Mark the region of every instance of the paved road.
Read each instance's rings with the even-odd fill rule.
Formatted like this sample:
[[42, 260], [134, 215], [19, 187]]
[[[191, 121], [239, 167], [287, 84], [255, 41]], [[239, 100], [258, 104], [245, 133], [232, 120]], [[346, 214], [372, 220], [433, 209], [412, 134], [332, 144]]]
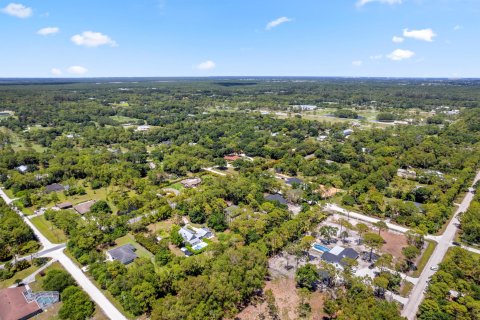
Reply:
[[222, 172], [217, 171], [212, 168], [203, 168], [203, 170], [219, 175], [224, 176], [228, 175], [227, 174]]
[[461, 247], [466, 250], [480, 255], [480, 249], [478, 249], [467, 246], [462, 245]]
[[[45, 257], [49, 257], [59, 261], [64, 267], [97, 305], [102, 309], [106, 316], [113, 320], [126, 320], [126, 318], [85, 275], [79, 267], [67, 256], [64, 253], [65, 244], [58, 245], [56, 244], [52, 244], [31, 222], [18, 208], [13, 207], [14, 211], [21, 216], [24, 221], [28, 224], [33, 231], [44, 248], [40, 253]], [[8, 205], [12, 204], [13, 200], [8, 197], [2, 189], [0, 189], [0, 195]]]
[[[47, 263], [31, 274], [22, 280], [23, 285], [24, 284], [28, 284], [35, 281], [35, 278], [37, 274], [38, 274], [47, 268], [57, 260], [51, 259], [53, 260], [48, 261]], [[13, 287], [17, 285], [12, 286]]]
[[[472, 192], [468, 192], [459, 206], [442, 236], [438, 238], [438, 243], [433, 253], [420, 276], [409, 297], [408, 303], [404, 305], [402, 315], [406, 317], [410, 320], [414, 320], [419, 306], [424, 299], [424, 295], [429, 279], [435, 272], [430, 268], [441, 263], [449, 248], [451, 247], [457, 231], [457, 224], [459, 223], [458, 216], [461, 213], [467, 210], [474, 196]], [[480, 172], [478, 172], [472, 185], [480, 180]]]
[[[363, 221], [373, 224], [384, 220], [382, 220], [361, 214], [356, 212], [350, 211], [347, 210], [335, 204], [326, 204], [324, 208], [325, 210], [330, 211], [328, 210], [333, 211], [352, 218]], [[398, 225], [387, 222], [387, 225], [390, 230], [393, 230], [401, 233], [405, 233], [409, 231], [409, 229]]]

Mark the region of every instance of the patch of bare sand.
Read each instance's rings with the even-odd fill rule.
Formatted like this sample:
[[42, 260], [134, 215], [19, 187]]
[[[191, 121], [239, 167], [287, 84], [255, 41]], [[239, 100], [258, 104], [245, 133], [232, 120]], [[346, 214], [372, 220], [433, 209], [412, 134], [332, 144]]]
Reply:
[[311, 294], [309, 304], [310, 302], [311, 310], [311, 319], [314, 320], [321, 320], [326, 316], [327, 316], [323, 311], [324, 304], [325, 298], [325, 294], [317, 291]]
[[[290, 320], [297, 319], [296, 312], [300, 299], [297, 292], [295, 281], [294, 279], [282, 278], [267, 281], [264, 290], [264, 292], [270, 289], [274, 296], [278, 308], [279, 314], [281, 320]], [[247, 320], [258, 320], [261, 314], [268, 315], [268, 310], [266, 302], [262, 302], [257, 304], [252, 303], [237, 315], [236, 319]]]
[[402, 253], [402, 248], [408, 246], [407, 240], [406, 236], [402, 234], [389, 231], [381, 231], [381, 235], [384, 239], [387, 242], [382, 246], [381, 251], [385, 253], [389, 253], [398, 261], [403, 260], [404, 257]]

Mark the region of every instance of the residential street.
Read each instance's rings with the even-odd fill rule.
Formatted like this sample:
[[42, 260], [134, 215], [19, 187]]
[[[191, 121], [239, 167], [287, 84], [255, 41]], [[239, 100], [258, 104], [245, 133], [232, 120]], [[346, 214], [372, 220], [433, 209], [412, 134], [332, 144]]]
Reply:
[[[461, 213], [466, 211], [474, 197], [474, 193], [468, 192], [460, 204], [442, 236], [438, 239], [438, 243], [433, 253], [419, 278], [419, 280], [413, 289], [409, 297], [408, 303], [404, 307], [402, 314], [404, 316], [411, 320], [415, 319], [418, 308], [422, 301], [423, 301], [429, 278], [436, 272], [430, 269], [431, 267], [436, 266], [441, 263], [448, 250], [452, 245], [452, 242], [458, 229], [457, 224], [459, 223], [458, 216]], [[480, 180], [480, 172], [478, 172], [473, 182], [472, 186], [478, 181]]]
[[[90, 280], [74, 262], [67, 256], [63, 252], [66, 244], [52, 244], [31, 222], [18, 208], [13, 207], [14, 211], [21, 216], [24, 221], [29, 225], [43, 246], [44, 250], [39, 252], [43, 257], [49, 257], [59, 261], [66, 270], [68, 271], [78, 284], [103, 311], [111, 320], [126, 320], [126, 318], [104, 295]], [[11, 204], [13, 201], [5, 193], [1, 188], [0, 191], [0, 195], [7, 204]]]
[[[436, 272], [430, 269], [443, 261], [445, 255], [450, 247], [454, 246], [453, 243], [460, 222], [458, 219], [459, 214], [467, 210], [474, 196], [472, 192], [467, 192], [464, 198], [457, 208], [453, 217], [449, 223], [444, 233], [440, 236], [435, 236], [429, 235], [424, 238], [437, 242], [437, 246], [417, 281], [414, 281], [415, 285], [401, 314], [411, 320], [415, 319], [418, 308], [424, 298], [424, 294], [430, 277]], [[355, 219], [371, 223], [375, 223], [381, 220], [344, 209], [335, 204], [327, 204], [324, 209], [332, 211], [349, 217]], [[387, 222], [389, 229], [397, 232], [406, 233], [410, 229]], [[480, 250], [466, 246], [461, 246], [466, 250], [480, 254]], [[480, 170], [473, 181], [472, 186], [480, 179]]]

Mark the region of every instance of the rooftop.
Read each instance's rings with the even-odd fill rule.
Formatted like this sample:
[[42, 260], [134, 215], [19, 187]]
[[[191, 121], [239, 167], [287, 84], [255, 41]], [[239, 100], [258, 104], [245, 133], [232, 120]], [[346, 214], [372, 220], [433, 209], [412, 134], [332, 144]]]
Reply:
[[45, 188], [46, 192], [49, 193], [54, 192], [61, 191], [65, 190], [65, 187], [63, 185], [56, 183], [52, 183], [54, 184], [47, 185]]
[[10, 320], [27, 319], [33, 317], [33, 316], [42, 312], [42, 310], [36, 301], [27, 302], [24, 293], [27, 289], [24, 287], [17, 287], [11, 288], [4, 289], [0, 291], [0, 320]]
[[131, 244], [127, 244], [122, 246], [121, 246], [108, 251], [108, 253], [113, 260], [115, 260], [119, 261], [123, 264], [128, 264], [134, 261], [137, 257], [136, 252], [135, 254], [136, 248]]
[[94, 200], [90, 200], [76, 205], [74, 206], [74, 210], [78, 212], [78, 213], [83, 215], [84, 214], [90, 211], [91, 206], [97, 201]]
[[270, 195], [272, 194], [268, 195], [264, 198], [268, 201], [277, 201], [281, 204], [287, 204], [287, 200], [282, 196], [283, 195], [277, 194]]
[[343, 261], [344, 258], [348, 258], [356, 260], [359, 256], [358, 252], [351, 248], [345, 248], [338, 246], [327, 252], [323, 253], [321, 259], [327, 262], [344, 266], [345, 264]]

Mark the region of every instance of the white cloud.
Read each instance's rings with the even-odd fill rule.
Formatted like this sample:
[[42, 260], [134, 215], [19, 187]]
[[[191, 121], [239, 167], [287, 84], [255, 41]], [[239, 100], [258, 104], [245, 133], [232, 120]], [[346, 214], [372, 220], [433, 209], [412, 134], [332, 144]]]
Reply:
[[216, 66], [216, 65], [212, 60], [208, 60], [199, 64], [196, 68], [203, 71], [208, 70], [214, 69]]
[[416, 53], [410, 50], [398, 49], [396, 49], [391, 53], [386, 56], [391, 60], [396, 61], [400, 61], [406, 59], [412, 58], [415, 54]]
[[67, 72], [73, 75], [82, 75], [88, 72], [88, 71], [89, 70], [82, 66], [72, 66], [67, 69]]
[[60, 29], [57, 27], [46, 27], [37, 31], [37, 34], [40, 35], [45, 36], [57, 33]]
[[354, 60], [353, 62], [352, 60], [352, 65], [356, 67], [359, 67], [363, 65], [363, 61], [359, 60]]
[[393, 36], [392, 41], [395, 43], [401, 43], [405, 40], [403, 39], [405, 38], [397, 36]]
[[27, 18], [33, 15], [33, 11], [30, 7], [26, 7], [25, 5], [17, 3], [10, 3], [4, 8], [0, 11], [6, 14], [20, 18]]
[[370, 56], [370, 59], [373, 60], [380, 60], [384, 57], [383, 56], [382, 54], [377, 54], [379, 55], [374, 55]]
[[103, 45], [109, 45], [113, 47], [117, 46], [117, 43], [108, 36], [98, 32], [89, 31], [85, 31], [80, 34], [75, 35], [71, 37], [71, 41], [77, 45], [89, 47], [95, 47]]
[[455, 31], [459, 31], [459, 30], [463, 29], [463, 26], [459, 25], [455, 25], [457, 26], [454, 26], [453, 30]]
[[403, 36], [407, 38], [410, 38], [423, 41], [432, 42], [434, 37], [436, 36], [432, 29], [428, 28], [429, 29], [413, 30], [403, 29]]
[[269, 22], [266, 26], [266, 30], [270, 30], [282, 24], [293, 21], [293, 20], [287, 17], [281, 17], [277, 19]]
[[357, 2], [357, 6], [360, 7], [369, 3], [378, 2], [378, 3], [394, 5], [392, 4], [401, 4], [402, 2], [402, 0], [358, 0]]
[[50, 72], [51, 72], [52, 75], [61, 75], [62, 73], [62, 71], [60, 69], [56, 68], [52, 68]]

